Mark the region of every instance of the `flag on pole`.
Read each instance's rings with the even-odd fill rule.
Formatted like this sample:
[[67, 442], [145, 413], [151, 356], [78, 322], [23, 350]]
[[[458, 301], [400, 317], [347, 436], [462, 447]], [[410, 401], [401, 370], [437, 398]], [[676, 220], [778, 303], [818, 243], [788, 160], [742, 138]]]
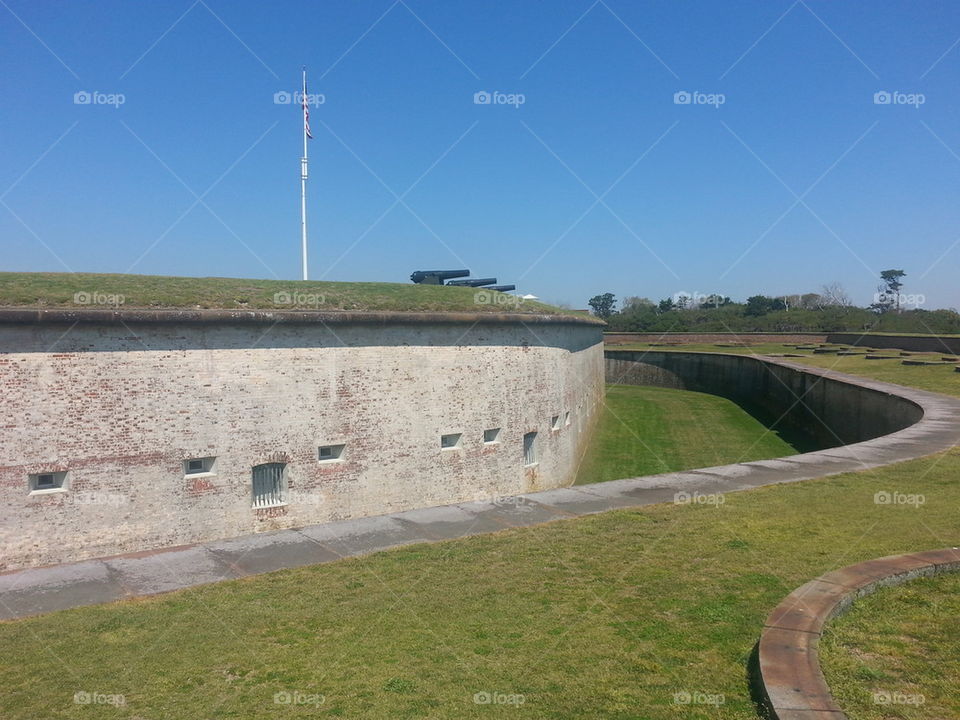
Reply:
[[309, 118], [308, 99], [305, 79], [304, 77], [304, 82], [302, 96], [302, 104], [304, 120], [304, 128], [307, 138], [313, 139], [309, 124]]

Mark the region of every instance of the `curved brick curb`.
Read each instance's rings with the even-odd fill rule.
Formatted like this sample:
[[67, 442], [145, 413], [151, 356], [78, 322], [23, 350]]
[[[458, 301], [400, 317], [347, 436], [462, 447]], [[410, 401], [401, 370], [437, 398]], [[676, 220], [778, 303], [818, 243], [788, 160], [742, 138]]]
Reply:
[[896, 585], [915, 578], [960, 570], [960, 548], [949, 548], [874, 559], [827, 573], [797, 588], [780, 603], [766, 619], [758, 648], [759, 679], [767, 710], [775, 720], [841, 720], [847, 717], [834, 702], [820, 668], [818, 652], [818, 642], [827, 621], [845, 612], [857, 598], [867, 595], [881, 587]]

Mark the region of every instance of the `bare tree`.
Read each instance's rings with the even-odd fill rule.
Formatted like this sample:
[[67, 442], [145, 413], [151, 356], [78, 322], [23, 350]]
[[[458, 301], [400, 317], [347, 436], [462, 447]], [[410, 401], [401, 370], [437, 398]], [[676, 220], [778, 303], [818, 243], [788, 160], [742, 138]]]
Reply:
[[630, 296], [623, 299], [621, 304], [622, 312], [626, 312], [638, 310], [644, 307], [650, 307], [654, 306], [653, 301], [645, 297]]
[[834, 306], [843, 307], [851, 307], [852, 301], [840, 283], [836, 281], [823, 285], [821, 289], [822, 303], [822, 307]]

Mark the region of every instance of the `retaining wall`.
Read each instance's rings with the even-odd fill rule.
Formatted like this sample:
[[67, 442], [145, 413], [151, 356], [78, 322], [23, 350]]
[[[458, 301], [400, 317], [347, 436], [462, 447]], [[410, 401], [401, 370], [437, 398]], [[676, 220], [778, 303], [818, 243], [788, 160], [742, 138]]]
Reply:
[[677, 333], [665, 332], [661, 333], [608, 332], [604, 334], [605, 343], [612, 345], [636, 343], [678, 343], [682, 344], [705, 343], [796, 343], [825, 343], [827, 335], [821, 332], [767, 333], [738, 333], [726, 332], [704, 333], [689, 332]]
[[[585, 319], [533, 315], [127, 311], [0, 311], [0, 560], [3, 569], [63, 562], [497, 496], [559, 487], [571, 483], [603, 393], [602, 325]], [[288, 488], [282, 503], [270, 508], [252, 508], [252, 467], [265, 463], [285, 463]], [[30, 474], [67, 471], [66, 488], [31, 492]], [[184, 460], [216, 457], [211, 473], [186, 474]], [[537, 431], [535, 465], [525, 463], [523, 436]], [[340, 459], [319, 460], [319, 446], [345, 445]], [[441, 434], [463, 434], [456, 449], [441, 449]], [[500, 429], [495, 442], [484, 443], [484, 430]]]
[[726, 397], [763, 416], [767, 422], [777, 428], [784, 427], [801, 434], [817, 447], [826, 448], [860, 442], [898, 431], [918, 422], [924, 413], [919, 405], [901, 396], [830, 378], [787, 363], [771, 363], [751, 356], [730, 354], [607, 350], [605, 354], [607, 382], [677, 388], [714, 394]]
[[877, 348], [887, 348], [921, 352], [937, 352], [953, 354], [960, 354], [960, 337], [890, 334], [846, 332], [743, 333], [728, 332], [702, 333], [690, 332], [658, 333], [606, 332], [603, 339], [607, 345], [662, 343], [689, 344], [702, 343], [787, 343], [792, 344], [815, 343], [830, 343]]

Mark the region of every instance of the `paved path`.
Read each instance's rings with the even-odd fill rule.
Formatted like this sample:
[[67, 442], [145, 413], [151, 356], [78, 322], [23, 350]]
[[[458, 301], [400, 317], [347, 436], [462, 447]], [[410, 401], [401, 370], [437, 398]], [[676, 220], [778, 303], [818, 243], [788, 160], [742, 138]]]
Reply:
[[905, 430], [861, 443], [772, 460], [743, 463], [538, 492], [492, 502], [462, 503], [199, 544], [0, 574], [0, 619], [8, 619], [157, 593], [293, 567], [323, 563], [408, 544], [458, 538], [620, 509], [674, 501], [678, 493], [705, 494], [727, 493], [772, 484], [798, 481], [881, 466], [946, 450], [960, 443], [960, 399], [786, 362], [777, 361], [808, 373], [823, 375], [908, 398], [924, 408], [924, 418]]

